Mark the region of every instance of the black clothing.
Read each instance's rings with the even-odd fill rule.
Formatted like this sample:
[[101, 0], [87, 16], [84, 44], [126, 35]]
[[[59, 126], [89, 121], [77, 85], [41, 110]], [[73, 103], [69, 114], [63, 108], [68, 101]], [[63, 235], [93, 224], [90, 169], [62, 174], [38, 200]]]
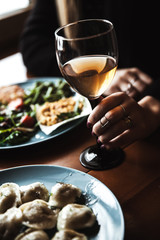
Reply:
[[[149, 1], [144, 4], [136, 0], [122, 0], [118, 1], [110, 0], [81, 0], [81, 19], [90, 18], [102, 18], [110, 20], [114, 25], [117, 36], [119, 49], [119, 68], [136, 67], [147, 73], [154, 78], [158, 78], [160, 75], [159, 59], [158, 58], [160, 54], [160, 37], [158, 25], [158, 15], [155, 11], [159, 9], [158, 1], [156, 7], [155, 3]], [[38, 0], [27, 21], [20, 43], [20, 49], [22, 53], [24, 62], [29, 72], [37, 76], [54, 76], [61, 75], [58, 68], [55, 55], [54, 31], [60, 26], [57, 19], [57, 11], [54, 0]], [[72, 15], [72, 8], [70, 13]]]

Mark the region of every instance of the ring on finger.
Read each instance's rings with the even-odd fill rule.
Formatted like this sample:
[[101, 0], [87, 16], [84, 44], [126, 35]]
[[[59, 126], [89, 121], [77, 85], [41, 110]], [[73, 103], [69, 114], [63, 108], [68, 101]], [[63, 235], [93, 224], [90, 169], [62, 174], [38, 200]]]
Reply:
[[121, 103], [120, 106], [123, 111], [124, 117], [128, 116], [127, 115], [127, 112], [125, 108]]
[[101, 118], [100, 121], [101, 127], [103, 128], [109, 124], [109, 120], [105, 117], [107, 116], [105, 116]]
[[133, 86], [134, 85], [137, 80], [138, 82], [138, 78], [134, 78], [130, 80], [130, 84]]
[[133, 85], [129, 82], [127, 85], [127, 87], [125, 91], [126, 94], [129, 94], [133, 89]]
[[131, 129], [129, 128], [133, 127], [133, 122], [130, 116], [125, 117], [123, 120], [125, 121], [125, 125], [126, 124], [128, 129]]

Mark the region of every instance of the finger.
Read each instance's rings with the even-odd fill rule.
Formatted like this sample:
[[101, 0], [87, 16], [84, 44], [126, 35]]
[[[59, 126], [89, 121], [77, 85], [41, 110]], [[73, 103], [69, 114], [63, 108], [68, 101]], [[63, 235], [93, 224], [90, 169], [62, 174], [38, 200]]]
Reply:
[[140, 92], [140, 93], [144, 91], [147, 86], [147, 84], [141, 79], [139, 74], [136, 74], [136, 76], [133, 76], [131, 73], [130, 76], [129, 75], [128, 80], [132, 90], [132, 92], [135, 91]]
[[133, 85], [129, 82], [127, 85], [127, 86], [124, 92], [128, 95], [128, 96], [133, 97], [137, 96], [139, 93]]
[[147, 85], [141, 80], [139, 79], [137, 80], [132, 84], [133, 86], [136, 90], [136, 91], [141, 93], [142, 92], [146, 89]]
[[119, 82], [119, 86], [122, 92], [124, 92], [126, 90], [126, 86], [128, 83], [128, 79], [130, 76], [128, 71], [120, 70], [122, 71], [120, 75], [119, 73], [119, 76], [117, 80]]
[[140, 70], [137, 68], [129, 68], [123, 77], [125, 77], [125, 79], [126, 81], [123, 80], [123, 84], [121, 84], [122, 90], [122, 91], [126, 92], [129, 96], [134, 97], [140, 93], [144, 91], [147, 86], [147, 85], [151, 84], [153, 80], [152, 79], [150, 76], [144, 73]]
[[98, 122], [94, 125], [92, 130], [95, 135], [99, 136], [109, 127], [117, 122], [123, 118], [128, 115], [128, 113], [123, 105], [120, 105], [116, 107], [107, 112]]
[[127, 95], [121, 92], [117, 92], [117, 93], [112, 94], [109, 96], [103, 99], [102, 100], [93, 110], [91, 114], [89, 115], [88, 119], [88, 123], [92, 125], [93, 125], [102, 118], [105, 114], [107, 112], [112, 109], [121, 104], [127, 96]]
[[130, 71], [132, 73], [139, 76], [137, 77], [142, 80], [141, 81], [148, 85], [150, 85], [153, 81], [151, 77], [150, 76], [139, 69], [137, 68], [131, 68]]
[[137, 79], [135, 80], [130, 77], [128, 77], [128, 82], [125, 92], [127, 95], [133, 98], [137, 97], [139, 96], [141, 92], [143, 92], [146, 87], [146, 86], [143, 82], [142, 83], [140, 79]]
[[119, 148], [124, 148], [135, 142], [136, 140], [133, 136], [133, 132], [131, 129], [127, 130], [115, 138], [113, 139], [109, 142], [103, 145], [108, 149], [112, 149], [117, 148], [121, 147]]
[[124, 120], [122, 118], [122, 120], [118, 122], [112, 126], [100, 136], [99, 136], [98, 140], [103, 144], [107, 143], [121, 134], [128, 129], [128, 126]]
[[[136, 95], [137, 95], [137, 91], [133, 84], [131, 83], [133, 83], [137, 80], [135, 80], [135, 75], [128, 70], [129, 71], [126, 71], [124, 75], [119, 78], [120, 83], [121, 81], [120, 87], [122, 92], [125, 92], [128, 96], [133, 97]], [[136, 79], [138, 80], [137, 77]]]
[[103, 94], [104, 97], [111, 95], [112, 93], [121, 92], [121, 90], [120, 86], [116, 85], [114, 84], [115, 83], [111, 84], [109, 88], [107, 88]]

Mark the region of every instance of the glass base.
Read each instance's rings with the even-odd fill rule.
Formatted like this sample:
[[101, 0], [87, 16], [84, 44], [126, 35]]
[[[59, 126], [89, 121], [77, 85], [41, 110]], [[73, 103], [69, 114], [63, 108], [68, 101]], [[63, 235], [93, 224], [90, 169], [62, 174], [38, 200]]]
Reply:
[[101, 170], [110, 169], [115, 167], [119, 165], [124, 159], [125, 154], [124, 154], [123, 150], [119, 148], [117, 149], [111, 150], [107, 150], [104, 148], [99, 148], [98, 145], [94, 145], [94, 146], [89, 147], [82, 152], [80, 156], [80, 161], [82, 165], [83, 166], [90, 169], [97, 170]]

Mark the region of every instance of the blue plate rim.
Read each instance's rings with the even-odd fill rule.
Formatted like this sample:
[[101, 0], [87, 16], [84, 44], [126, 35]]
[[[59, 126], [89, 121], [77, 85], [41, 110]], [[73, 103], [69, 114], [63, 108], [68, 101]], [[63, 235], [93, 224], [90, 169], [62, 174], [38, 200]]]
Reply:
[[110, 193], [114, 199], [118, 207], [119, 211], [119, 213], [121, 221], [121, 232], [122, 234], [121, 239], [124, 239], [125, 231], [125, 222], [123, 212], [120, 204], [118, 200], [112, 191], [102, 182], [98, 179], [87, 173], [73, 168], [62, 166], [57, 165], [43, 164], [32, 164], [30, 165], [22, 165], [14, 167], [12, 167], [0, 170], [0, 176], [2, 172], [3, 173], [11, 171], [14, 171], [18, 169], [18, 170], [30, 168], [48, 168], [60, 169], [70, 171], [76, 172], [80, 174], [86, 175], [91, 179], [95, 180], [96, 181], [105, 187]]

